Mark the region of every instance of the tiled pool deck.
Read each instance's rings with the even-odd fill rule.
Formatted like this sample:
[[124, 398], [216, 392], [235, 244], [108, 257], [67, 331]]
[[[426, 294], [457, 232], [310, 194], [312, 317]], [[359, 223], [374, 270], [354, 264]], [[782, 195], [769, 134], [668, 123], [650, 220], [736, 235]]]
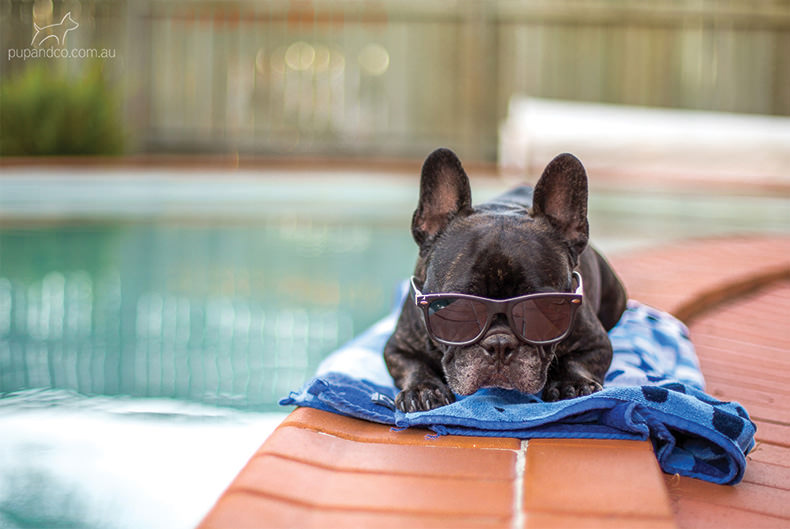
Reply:
[[787, 384], [790, 360], [790, 237], [694, 240], [617, 256], [611, 260], [626, 283], [631, 297], [676, 314], [689, 324], [711, 395], [726, 400], [737, 400], [747, 407], [758, 426], [756, 449], [750, 454], [744, 481], [733, 488], [661, 473], [648, 442], [585, 440], [531, 440], [447, 436], [431, 439], [416, 429], [396, 432], [387, 427], [309, 409], [296, 409], [256, 453], [201, 523], [200, 529], [259, 527], [506, 527], [523, 528], [578, 527], [633, 528], [710, 527], [787, 527], [790, 523], [790, 394]]

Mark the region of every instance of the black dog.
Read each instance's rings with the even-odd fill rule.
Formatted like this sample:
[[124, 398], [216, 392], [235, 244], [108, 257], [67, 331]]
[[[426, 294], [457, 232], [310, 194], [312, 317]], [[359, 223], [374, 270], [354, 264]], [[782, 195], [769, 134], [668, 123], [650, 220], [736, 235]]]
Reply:
[[625, 288], [603, 257], [588, 245], [587, 176], [578, 158], [563, 153], [550, 162], [534, 189], [523, 186], [482, 205], [472, 207], [469, 180], [456, 155], [445, 148], [429, 154], [422, 168], [419, 203], [412, 220], [412, 234], [420, 249], [410, 294], [406, 299], [398, 324], [384, 351], [387, 367], [401, 391], [395, 400], [399, 409], [407, 412], [430, 409], [454, 402], [454, 394], [469, 395], [483, 387], [501, 387], [531, 394], [543, 390], [543, 398], [550, 401], [585, 395], [600, 390], [613, 353], [607, 333], [620, 319], [626, 304]]

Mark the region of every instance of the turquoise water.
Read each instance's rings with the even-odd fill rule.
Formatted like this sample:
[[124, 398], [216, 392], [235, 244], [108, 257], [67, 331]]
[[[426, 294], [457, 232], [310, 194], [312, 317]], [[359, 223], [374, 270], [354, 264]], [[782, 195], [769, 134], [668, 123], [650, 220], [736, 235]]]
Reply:
[[26, 391], [0, 399], [0, 529], [189, 529], [194, 528], [233, 478], [282, 418], [283, 414], [263, 414], [202, 405], [171, 399], [83, 396], [65, 390]]
[[[276, 402], [309, 377], [322, 357], [388, 312], [396, 284], [411, 272], [417, 252], [408, 227], [417, 196], [417, 176], [323, 173], [202, 173], [13, 169], [0, 176], [0, 510], [0, 528], [192, 528], [283, 415]], [[689, 237], [741, 233], [790, 233], [790, 203], [786, 197], [741, 197], [692, 194], [592, 192], [590, 212], [594, 241], [608, 254]], [[498, 181], [472, 181], [477, 202], [505, 189]]]
[[262, 221], [238, 225], [193, 225], [167, 221], [154, 223], [107, 221], [101, 223], [11, 227], [0, 230], [0, 329], [5, 338], [0, 344], [0, 392], [42, 387], [69, 389], [88, 394], [166, 397], [269, 411], [287, 391], [300, 384], [321, 358], [386, 312], [391, 303], [393, 286], [407, 273], [415, 256], [410, 237], [395, 226]]
[[339, 182], [298, 178], [292, 182], [238, 178], [231, 181], [173, 180], [172, 175], [116, 175], [114, 180], [69, 175], [56, 180], [37, 174], [4, 182], [5, 219], [0, 230], [0, 393], [52, 386], [85, 394], [175, 398], [258, 411], [277, 411], [277, 401], [309, 376], [323, 357], [390, 310], [395, 284], [410, 273], [417, 252], [408, 230], [411, 193], [401, 186], [363, 188], [364, 179]]

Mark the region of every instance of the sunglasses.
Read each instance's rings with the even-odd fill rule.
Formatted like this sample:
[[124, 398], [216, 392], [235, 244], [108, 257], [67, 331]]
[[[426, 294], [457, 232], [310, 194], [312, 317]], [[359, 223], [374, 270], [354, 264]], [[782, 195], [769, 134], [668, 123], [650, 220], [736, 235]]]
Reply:
[[442, 293], [424, 294], [416, 287], [416, 277], [411, 277], [411, 287], [415, 294], [415, 304], [422, 310], [428, 334], [437, 341], [449, 345], [469, 345], [481, 339], [489, 328], [495, 315], [504, 313], [512, 330], [519, 339], [533, 345], [544, 345], [559, 342], [570, 333], [576, 312], [583, 300], [583, 288], [581, 275], [574, 271], [573, 275], [578, 285], [574, 293], [552, 292], [531, 294], [503, 300], [491, 299], [467, 294], [453, 293]]

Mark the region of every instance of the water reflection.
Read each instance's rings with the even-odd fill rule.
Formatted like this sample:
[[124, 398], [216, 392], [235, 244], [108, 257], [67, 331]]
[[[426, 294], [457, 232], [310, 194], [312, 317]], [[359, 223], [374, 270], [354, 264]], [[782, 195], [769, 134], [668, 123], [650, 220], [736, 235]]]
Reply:
[[396, 229], [377, 228], [375, 238], [368, 227], [291, 222], [254, 227], [204, 228], [138, 224], [32, 230], [3, 230], [0, 238], [0, 392], [40, 387], [65, 388], [88, 394], [170, 397], [246, 408], [275, 409], [277, 400], [304, 381], [322, 357], [389, 310], [390, 290], [410, 267], [414, 252], [408, 234]]
[[188, 529], [194, 527], [238, 471], [282, 418], [282, 414], [262, 414], [223, 409], [169, 400], [91, 397], [86, 398], [64, 390], [22, 391], [0, 399], [0, 429], [3, 433], [0, 451], [0, 527], [7, 529], [71, 527], [85, 529]]

